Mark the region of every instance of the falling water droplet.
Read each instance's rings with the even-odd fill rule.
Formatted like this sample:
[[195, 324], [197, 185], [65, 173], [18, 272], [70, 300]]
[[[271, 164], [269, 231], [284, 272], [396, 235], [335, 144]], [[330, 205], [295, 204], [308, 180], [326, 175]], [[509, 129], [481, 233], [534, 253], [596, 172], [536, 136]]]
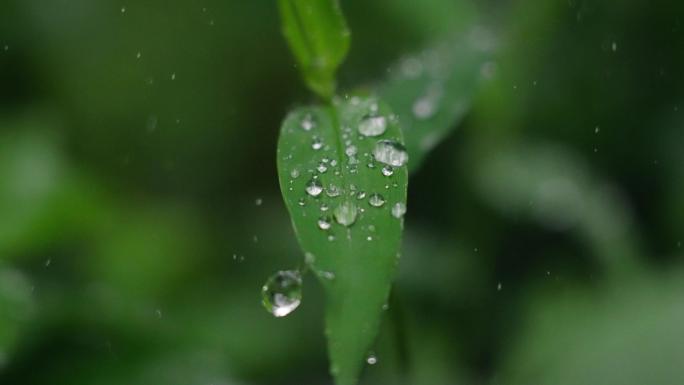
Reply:
[[316, 197], [320, 195], [323, 190], [322, 184], [317, 180], [313, 179], [308, 182], [308, 183], [305, 189], [308, 194], [314, 197]]
[[404, 146], [395, 141], [385, 140], [381, 140], [376, 143], [373, 152], [375, 159], [380, 162], [395, 167], [400, 167], [407, 163], [408, 159], [408, 154]]
[[374, 207], [380, 207], [384, 205], [385, 201], [384, 197], [382, 195], [375, 193], [376, 194], [372, 194], [369, 198], [369, 204]]
[[387, 125], [387, 119], [383, 116], [372, 116], [370, 115], [363, 118], [358, 126], [358, 130], [361, 135], [372, 137], [382, 135], [386, 131]]
[[356, 206], [353, 202], [346, 201], [335, 208], [334, 213], [335, 220], [340, 224], [348, 227], [352, 225], [356, 220], [358, 211]]
[[403, 202], [398, 202], [393, 206], [391, 210], [392, 216], [398, 219], [402, 218], [405, 215], [406, 211], [406, 206]]
[[295, 310], [300, 305], [302, 296], [301, 289], [302, 280], [299, 271], [287, 270], [289, 271], [279, 271], [269, 278], [262, 288], [262, 303], [266, 310], [276, 317], [282, 317], [286, 316]]
[[394, 169], [390, 166], [387, 165], [382, 168], [382, 174], [385, 176], [389, 176], [393, 175], [394, 171]]

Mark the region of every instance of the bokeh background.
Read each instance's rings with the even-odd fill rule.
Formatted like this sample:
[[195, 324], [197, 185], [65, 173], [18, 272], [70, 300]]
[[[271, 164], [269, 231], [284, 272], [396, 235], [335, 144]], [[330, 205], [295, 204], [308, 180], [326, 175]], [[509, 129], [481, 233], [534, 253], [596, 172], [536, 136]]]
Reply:
[[[273, 271], [299, 266], [302, 259], [276, 184], [275, 149], [279, 124], [290, 107], [312, 102], [282, 38], [275, 1], [87, 0], [3, 0], [0, 6], [0, 384], [179, 384], [330, 384], [323, 332], [323, 298], [315, 278], [306, 277], [303, 303], [293, 315], [276, 320], [260, 305], [260, 286]], [[381, 81], [393, 62], [449, 34], [486, 38], [493, 58], [482, 67], [483, 80], [466, 117], [411, 178], [403, 258], [383, 327], [374, 352], [379, 361], [364, 372], [363, 384], [676, 384], [684, 382], [684, 62], [684, 3], [675, 1], [569, 0], [541, 1], [341, 0], [353, 38], [351, 54], [339, 74], [342, 90]]]

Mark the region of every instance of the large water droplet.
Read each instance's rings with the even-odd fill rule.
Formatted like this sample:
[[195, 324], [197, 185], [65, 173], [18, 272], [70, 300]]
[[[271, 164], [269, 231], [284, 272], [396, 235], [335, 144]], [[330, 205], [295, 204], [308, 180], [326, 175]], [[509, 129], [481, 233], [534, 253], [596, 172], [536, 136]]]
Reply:
[[393, 216], [398, 219], [402, 218], [405, 215], [406, 211], [406, 206], [403, 202], [398, 202], [393, 206], [391, 210], [392, 216]]
[[373, 153], [376, 160], [385, 164], [396, 167], [400, 167], [404, 165], [408, 162], [408, 154], [404, 146], [395, 141], [386, 140], [382, 140], [377, 142], [374, 148]]
[[305, 189], [308, 194], [314, 197], [316, 197], [322, 193], [323, 189], [322, 185], [317, 179], [313, 179], [308, 182], [308, 183]]
[[375, 193], [376, 194], [372, 194], [369, 198], [369, 204], [374, 207], [380, 207], [385, 204], [385, 199], [382, 195]]
[[276, 317], [282, 317], [286, 316], [295, 310], [300, 305], [302, 296], [301, 288], [302, 282], [301, 277], [298, 271], [287, 270], [289, 271], [279, 271], [269, 278], [262, 288], [262, 303], [266, 310]]
[[353, 202], [346, 201], [335, 208], [334, 213], [335, 220], [340, 224], [348, 227], [352, 225], [356, 220], [358, 211], [356, 206]]
[[387, 119], [383, 116], [372, 116], [370, 115], [363, 118], [358, 127], [359, 133], [365, 136], [377, 136], [382, 135], [386, 131], [387, 125]]

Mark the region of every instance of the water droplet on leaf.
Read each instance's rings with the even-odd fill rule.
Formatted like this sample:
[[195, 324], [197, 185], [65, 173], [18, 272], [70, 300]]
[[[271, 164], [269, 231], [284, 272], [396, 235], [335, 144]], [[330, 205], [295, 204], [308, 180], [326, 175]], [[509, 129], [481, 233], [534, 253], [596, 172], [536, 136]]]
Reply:
[[383, 116], [370, 116], [370, 115], [363, 118], [359, 124], [358, 129], [359, 133], [363, 135], [372, 137], [382, 135], [386, 131], [387, 125], [387, 119]]
[[305, 189], [308, 194], [314, 197], [316, 197], [320, 195], [323, 190], [322, 184], [317, 180], [313, 179], [308, 182], [308, 183]]
[[398, 202], [393, 206], [391, 210], [392, 216], [398, 219], [402, 218], [405, 215], [406, 211], [406, 206], [403, 202]]
[[398, 167], [405, 165], [408, 161], [408, 154], [404, 146], [395, 141], [385, 140], [381, 140], [376, 143], [373, 152], [375, 159], [380, 162], [391, 166]]
[[335, 208], [334, 212], [335, 220], [340, 224], [348, 227], [352, 225], [356, 220], [358, 211], [356, 206], [353, 202], [346, 201]]
[[369, 204], [374, 207], [380, 207], [385, 204], [385, 200], [383, 196], [379, 194], [375, 193], [376, 194], [372, 194], [369, 198]]
[[317, 223], [319, 228], [323, 230], [329, 230], [332, 224], [331, 221], [329, 217], [320, 217]]

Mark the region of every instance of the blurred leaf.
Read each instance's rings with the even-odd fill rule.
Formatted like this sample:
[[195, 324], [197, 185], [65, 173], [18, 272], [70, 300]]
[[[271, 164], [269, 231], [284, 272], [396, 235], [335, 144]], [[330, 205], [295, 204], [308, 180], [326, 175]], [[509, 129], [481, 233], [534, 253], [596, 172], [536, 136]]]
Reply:
[[[356, 382], [371, 343], [376, 335], [383, 305], [386, 301], [398, 256], [404, 219], [395, 217], [391, 212], [395, 205], [404, 205], [406, 201], [407, 171], [404, 166], [396, 167], [391, 176], [382, 175], [383, 164], [373, 158], [379, 158], [377, 149], [383, 147], [388, 140], [402, 143], [402, 135], [398, 125], [390, 116], [389, 107], [373, 99], [353, 97], [350, 101], [335, 100], [333, 106], [305, 107], [292, 112], [283, 123], [278, 148], [278, 167], [281, 189], [301, 246], [307, 257], [307, 261], [320, 278], [327, 293], [326, 329], [332, 366], [331, 370], [339, 385], [350, 385]], [[357, 128], [368, 123], [368, 119], [381, 119], [387, 129], [376, 137], [368, 137], [358, 133]]]
[[0, 264], [0, 371], [11, 358], [14, 351], [18, 346], [21, 340], [20, 335], [27, 326], [28, 322], [35, 312], [35, 305], [30, 282], [20, 271], [4, 267]]
[[553, 144], [520, 144], [497, 147], [474, 157], [471, 163], [475, 165], [474, 182], [488, 203], [507, 214], [528, 216], [546, 228], [557, 231], [575, 230], [580, 238], [586, 239], [595, 254], [607, 268], [620, 271], [634, 268], [637, 257], [641, 254], [638, 238], [634, 236], [631, 212], [616, 189], [592, 175], [587, 165], [574, 153], [564, 146]]
[[279, 0], [279, 5], [282, 22], [283, 32], [296, 59], [301, 68], [302, 73], [310, 89], [325, 99], [330, 99], [334, 93], [335, 87], [335, 72], [345, 57], [349, 48], [350, 40], [350, 34], [337, 0]]
[[574, 291], [560, 297], [547, 297], [534, 307], [519, 341], [510, 353], [500, 383], [511, 384], [552, 384], [559, 385], [582, 384], [628, 385], [633, 384], [680, 384], [684, 378], [684, 367], [680, 364], [684, 353], [684, 311], [682, 275], [679, 271], [669, 277], [628, 279], [608, 288], [600, 294]]
[[469, 110], [487, 67], [485, 63], [489, 60], [494, 42], [488, 31], [480, 28], [474, 28], [469, 37], [445, 41], [415, 55], [402, 58], [390, 70], [390, 77], [378, 87], [378, 93], [392, 108], [399, 117], [407, 146], [412, 161], [409, 167], [411, 173], [418, 169], [424, 157], [454, 129]]

